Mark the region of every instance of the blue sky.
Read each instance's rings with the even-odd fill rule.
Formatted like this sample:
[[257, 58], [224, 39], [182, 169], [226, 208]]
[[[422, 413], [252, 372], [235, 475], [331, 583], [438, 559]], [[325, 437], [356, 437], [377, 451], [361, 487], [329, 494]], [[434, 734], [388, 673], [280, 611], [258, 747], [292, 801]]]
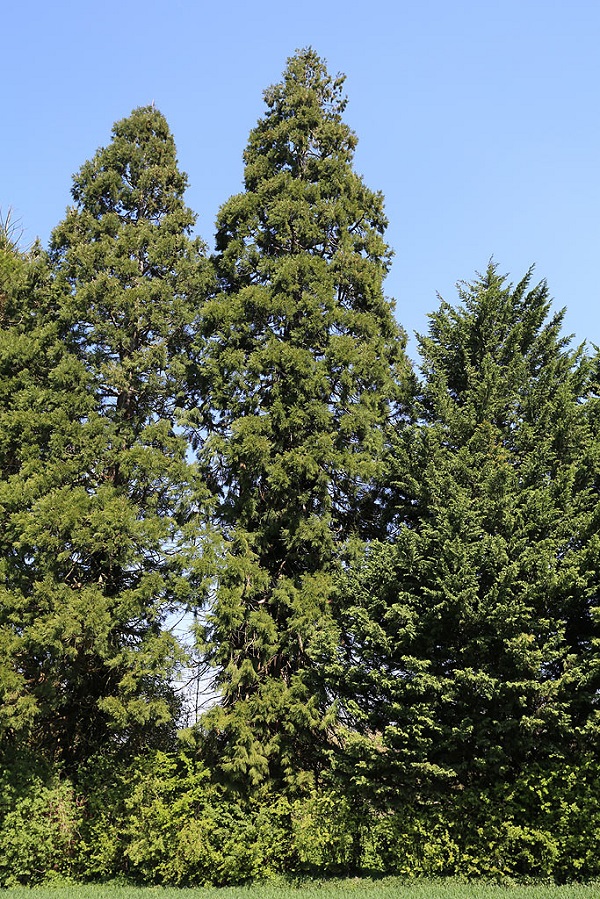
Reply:
[[31, 2], [7, 4], [2, 14], [3, 77], [0, 83], [3, 137], [0, 143], [0, 209], [14, 208], [29, 241], [38, 234], [45, 244], [70, 200], [71, 175], [109, 139], [112, 122], [153, 101], [167, 117], [177, 142], [180, 164], [191, 180], [187, 201], [198, 214], [198, 232], [212, 246], [215, 216], [221, 203], [242, 187], [242, 153], [249, 131], [263, 111], [262, 91], [279, 77], [295, 48], [311, 45], [327, 60], [331, 73], [346, 72], [349, 102], [346, 119], [359, 136], [356, 165], [369, 187], [384, 192], [390, 227], [387, 236], [396, 253], [386, 290], [397, 302], [397, 316], [409, 333], [427, 329], [427, 314], [437, 306], [436, 292], [454, 302], [456, 280], [471, 278], [492, 256], [515, 281], [534, 263], [536, 279], [546, 278], [557, 307], [567, 306], [566, 330], [600, 344], [600, 289], [596, 277], [600, 232], [600, 109], [600, 3], [580, 0], [457, 0], [373, 0], [369, 3], [310, 0], [286, 4], [262, 0], [253, 3], [129, 0]]

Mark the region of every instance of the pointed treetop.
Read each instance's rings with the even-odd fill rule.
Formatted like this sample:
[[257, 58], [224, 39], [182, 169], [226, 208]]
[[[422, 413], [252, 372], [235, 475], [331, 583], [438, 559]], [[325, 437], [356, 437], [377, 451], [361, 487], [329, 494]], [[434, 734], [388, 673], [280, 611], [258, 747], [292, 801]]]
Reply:
[[[111, 144], [99, 149], [91, 160], [87, 161], [73, 179], [72, 195], [77, 205], [84, 205], [94, 215], [98, 216], [115, 211], [120, 217], [134, 221], [141, 217], [157, 221], [166, 215], [183, 210], [182, 198], [187, 185], [187, 176], [178, 169], [175, 143], [167, 122], [161, 112], [153, 106], [135, 108], [130, 115], [114, 124]], [[190, 227], [196, 218], [186, 209], [186, 215], [190, 220]]]
[[320, 57], [312, 47], [297, 50], [295, 54], [288, 58], [282, 82], [265, 89], [264, 97], [268, 107], [280, 113], [291, 115], [303, 107], [311, 107], [318, 103], [327, 116], [338, 121], [347, 104], [347, 99], [342, 90], [345, 80], [345, 75], [339, 73], [335, 78], [331, 77], [327, 69], [326, 61]]
[[335, 78], [329, 75], [325, 61], [311, 48], [298, 51], [289, 59], [281, 81], [265, 90], [264, 97], [268, 110], [251, 133], [244, 159], [246, 163], [245, 180], [246, 189], [252, 190], [266, 173], [272, 175], [273, 169], [290, 172], [294, 176], [314, 183], [323, 177], [322, 161], [330, 158], [350, 164], [357, 141], [355, 134], [341, 119], [348, 100], [342, 90], [346, 76], [338, 74]]
[[533, 266], [516, 285], [509, 283], [504, 275], [499, 274], [495, 263], [491, 261], [484, 274], [480, 274], [471, 282], [460, 282], [457, 286], [460, 304], [453, 306], [442, 299], [439, 308], [429, 315], [430, 325], [427, 335], [418, 335], [422, 363], [421, 368], [430, 385], [443, 385], [450, 398], [464, 400], [465, 392], [473, 388], [491, 368], [503, 374], [497, 386], [503, 392], [508, 389], [508, 382], [514, 387], [532, 377], [552, 358], [558, 359], [565, 372], [571, 368], [572, 356], [568, 351], [570, 338], [561, 334], [565, 310], [552, 312], [549, 292], [545, 279], [532, 287]]

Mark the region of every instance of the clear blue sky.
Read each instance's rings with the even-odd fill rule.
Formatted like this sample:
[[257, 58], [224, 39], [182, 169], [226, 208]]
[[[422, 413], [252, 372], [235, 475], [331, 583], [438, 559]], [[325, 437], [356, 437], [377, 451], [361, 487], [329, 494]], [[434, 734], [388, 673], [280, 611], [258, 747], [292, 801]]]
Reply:
[[397, 299], [397, 317], [410, 333], [427, 327], [426, 314], [436, 308], [436, 291], [453, 302], [456, 282], [484, 269], [491, 255], [515, 281], [535, 262], [537, 277], [547, 279], [557, 307], [567, 306], [567, 331], [600, 344], [600, 309], [596, 262], [600, 245], [600, 52], [600, 4], [595, 0], [373, 0], [367, 3], [321, 0], [206, 3], [202, 0], [73, 2], [32, 0], [25, 4], [7, 3], [2, 13], [2, 75], [0, 90], [3, 132], [0, 142], [0, 209], [14, 208], [30, 241], [38, 234], [45, 244], [70, 200], [71, 175], [109, 138], [112, 122], [153, 101], [167, 117], [176, 139], [180, 163], [191, 181], [187, 201], [198, 214], [198, 231], [212, 247], [214, 219], [220, 204], [241, 188], [242, 153], [250, 129], [263, 111], [262, 90], [277, 80], [294, 49], [311, 45], [327, 60], [331, 73], [346, 72], [349, 101], [346, 119], [360, 137], [355, 166], [370, 187], [384, 192], [390, 227], [387, 236], [396, 253], [386, 292]]

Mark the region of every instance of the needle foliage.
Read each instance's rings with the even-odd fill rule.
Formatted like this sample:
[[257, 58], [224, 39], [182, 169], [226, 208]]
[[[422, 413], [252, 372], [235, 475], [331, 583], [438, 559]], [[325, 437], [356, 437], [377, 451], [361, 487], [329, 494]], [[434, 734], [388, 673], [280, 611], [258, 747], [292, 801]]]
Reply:
[[552, 314], [546, 284], [531, 287], [529, 274], [513, 288], [490, 266], [482, 277], [460, 287], [457, 307], [444, 302], [430, 317], [429, 333], [420, 338], [423, 378], [419, 417], [398, 433], [392, 476], [398, 489], [398, 528], [395, 540], [372, 547], [363, 564], [349, 575], [347, 585], [345, 676], [348, 714], [363, 732], [362, 746], [376, 790], [400, 789], [407, 795], [424, 795], [430, 787], [444, 791], [507, 782], [533, 762], [547, 764], [557, 757], [573, 759], [593, 746], [598, 686], [593, 661], [598, 619], [598, 430], [591, 362], [562, 335], [562, 313]]
[[356, 137], [342, 119], [346, 103], [342, 78], [332, 78], [315, 52], [309, 49], [291, 58], [280, 82], [265, 92], [266, 111], [250, 135], [245, 154], [245, 190], [228, 201], [218, 214], [216, 262], [220, 291], [205, 307], [205, 376], [210, 413], [204, 457], [220, 499], [218, 516], [228, 547], [205, 637], [218, 677], [223, 706], [212, 717], [223, 769], [233, 778], [294, 778], [319, 767], [319, 755], [335, 716], [319, 668], [339, 639], [330, 608], [333, 579], [343, 543], [353, 535], [365, 536], [380, 532], [383, 517], [382, 459], [386, 429], [402, 405], [408, 371], [403, 336], [382, 286], [390, 260], [382, 195], [369, 190], [352, 168]]
[[178, 413], [184, 402], [190, 344], [194, 338], [199, 306], [209, 280], [202, 245], [189, 235], [195, 218], [182, 199], [187, 180], [178, 170], [173, 139], [163, 116], [154, 108], [142, 108], [114, 126], [112, 142], [84, 165], [73, 181], [73, 205], [54, 233], [42, 283], [30, 283], [35, 262], [17, 259], [13, 264], [26, 268], [22, 288], [10, 287], [6, 303], [21, 301], [19, 312], [6, 312], [4, 368], [2, 514], [7, 547], [3, 557], [2, 639], [13, 665], [5, 712], [14, 726], [27, 719], [33, 744], [72, 765], [105, 746], [139, 746], [150, 733], [167, 735], [177, 709], [171, 678], [181, 653], [165, 622], [169, 611], [188, 601], [194, 578], [197, 536], [193, 518], [201, 495], [195, 470], [186, 457], [187, 442], [178, 425]]

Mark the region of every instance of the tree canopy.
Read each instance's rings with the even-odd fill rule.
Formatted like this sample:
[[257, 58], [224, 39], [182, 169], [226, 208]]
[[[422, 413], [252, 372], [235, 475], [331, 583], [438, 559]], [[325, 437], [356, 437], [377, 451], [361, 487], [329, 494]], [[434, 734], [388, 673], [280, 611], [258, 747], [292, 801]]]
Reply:
[[282, 81], [265, 92], [266, 112], [251, 133], [245, 153], [245, 191], [229, 199], [218, 216], [216, 266], [220, 291], [204, 308], [206, 396], [210, 410], [204, 457], [220, 498], [218, 514], [229, 545], [207, 631], [224, 703], [214, 718], [226, 741], [223, 766], [232, 774], [258, 780], [266, 775], [288, 778], [314, 766], [333, 714], [318, 671], [320, 662], [338, 638], [329, 607], [333, 574], [346, 539], [378, 533], [383, 518], [381, 468], [386, 429], [402, 406], [409, 369], [404, 352], [404, 335], [394, 321], [392, 304], [382, 291], [391, 253], [383, 239], [386, 223], [382, 196], [369, 190], [351, 167], [356, 138], [344, 121], [343, 78], [332, 78], [315, 52], [309, 49], [290, 59]]
[[53, 233], [50, 256], [39, 263], [47, 274], [40, 287], [24, 287], [26, 315], [5, 330], [10, 352], [5, 362], [12, 373], [5, 408], [5, 434], [18, 434], [10, 465], [3, 466], [4, 522], [11, 549], [4, 555], [4, 633], [19, 675], [8, 706], [25, 703], [35, 722], [36, 739], [72, 764], [109, 743], [137, 742], [148, 729], [173, 724], [176, 705], [171, 677], [182, 651], [164, 623], [170, 610], [189, 598], [197, 538], [193, 517], [202, 493], [196, 473], [187, 458], [188, 443], [178, 426], [178, 410], [185, 405], [186, 370], [200, 305], [210, 280], [201, 243], [189, 236], [195, 218], [181, 200], [186, 181], [177, 168], [174, 143], [163, 115], [145, 107], [114, 126], [112, 143], [99, 151], [74, 177], [73, 206]]
[[593, 388], [590, 361], [561, 334], [562, 313], [551, 314], [546, 283], [530, 287], [530, 272], [513, 288], [490, 265], [484, 276], [460, 287], [458, 307], [444, 302], [430, 318], [430, 331], [420, 339], [423, 379], [416, 420], [398, 432], [391, 474], [397, 489], [398, 530], [394, 540], [370, 547], [363, 564], [347, 576], [342, 611], [346, 634], [343, 662], [348, 715], [366, 734], [363, 749], [377, 770], [375, 784], [422, 791], [430, 783], [464, 786], [477, 779], [495, 783], [512, 777], [529, 761], [573, 752], [595, 718], [596, 688], [588, 673], [597, 618], [597, 430], [587, 402]]
[[[57, 875], [181, 884], [245, 882], [256, 875], [357, 872], [568, 877], [598, 875], [600, 540], [600, 350], [573, 345], [543, 281], [535, 285], [532, 270], [514, 285], [491, 262], [483, 274], [459, 284], [456, 303], [441, 300], [419, 342], [420, 370], [407, 357], [406, 337], [383, 287], [391, 262], [383, 195], [370, 189], [354, 169], [355, 135], [345, 121], [344, 82], [310, 47], [291, 56], [280, 80], [264, 93], [265, 108], [246, 145], [243, 187], [219, 211], [213, 255], [196, 235], [168, 122], [154, 106], [139, 108], [113, 126], [112, 137], [74, 176], [71, 205], [45, 251], [38, 243], [25, 250], [9, 216], [0, 217], [0, 886]], [[211, 708], [187, 726], [182, 673], [213, 693]]]

